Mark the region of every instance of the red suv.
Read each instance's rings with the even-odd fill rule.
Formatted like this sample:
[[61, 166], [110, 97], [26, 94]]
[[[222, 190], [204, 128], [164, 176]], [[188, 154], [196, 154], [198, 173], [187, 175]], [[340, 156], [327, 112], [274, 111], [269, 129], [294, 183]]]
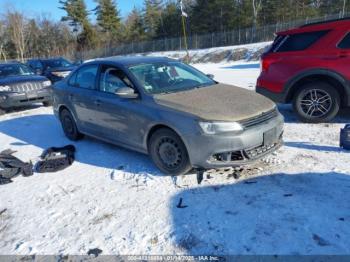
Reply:
[[302, 121], [315, 123], [328, 121], [335, 117], [341, 107], [350, 106], [350, 18], [329, 21], [305, 25], [295, 29], [277, 33], [277, 37], [268, 51], [262, 55], [261, 62], [261, 74], [257, 82], [256, 92], [266, 96], [279, 103], [292, 103], [295, 111]]

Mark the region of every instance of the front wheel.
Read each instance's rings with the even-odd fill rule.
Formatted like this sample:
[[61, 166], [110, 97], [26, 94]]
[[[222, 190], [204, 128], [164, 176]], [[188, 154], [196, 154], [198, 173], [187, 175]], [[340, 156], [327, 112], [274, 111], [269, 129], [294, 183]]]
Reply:
[[295, 95], [293, 101], [293, 106], [295, 111], [298, 115], [301, 121], [309, 123], [316, 123], [327, 122], [331, 120], [336, 116], [339, 111], [340, 107], [340, 98], [339, 94], [335, 88], [330, 85], [326, 83], [320, 82], [314, 82], [306, 85], [300, 88]]
[[156, 165], [163, 173], [176, 176], [183, 175], [187, 173], [191, 170], [191, 166], [187, 150], [182, 140], [175, 132], [171, 130], [166, 128], [162, 128], [154, 132], [151, 137], [149, 141], [149, 153], [153, 161]]

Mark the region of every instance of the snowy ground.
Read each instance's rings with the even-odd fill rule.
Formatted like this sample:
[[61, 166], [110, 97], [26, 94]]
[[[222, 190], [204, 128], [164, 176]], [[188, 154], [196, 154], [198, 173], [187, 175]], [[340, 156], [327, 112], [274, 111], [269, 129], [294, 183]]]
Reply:
[[[29, 178], [17, 177], [12, 184], [0, 186], [0, 254], [86, 254], [89, 249], [98, 248], [105, 254], [284, 254], [350, 254], [350, 154], [338, 148], [339, 130], [349, 119], [349, 112], [343, 112], [332, 124], [301, 124], [294, 117], [289, 106], [281, 106], [281, 111], [286, 118], [285, 133], [285, 146], [275, 154], [240, 172], [238, 180], [232, 170], [207, 173], [201, 186], [197, 184], [195, 174], [174, 179], [160, 174], [147, 156], [126, 150], [89, 138], [77, 142], [77, 160], [72, 166], [61, 172], [49, 174], [36, 174]], [[64, 136], [59, 124], [49, 108], [38, 108], [16, 112], [0, 117], [0, 150], [10, 148], [18, 151], [15, 155], [24, 160], [35, 160], [46, 147], [61, 146], [70, 143]], [[217, 80], [253, 89], [259, 71], [257, 63], [236, 62], [229, 64], [199, 64], [195, 66], [205, 72], [214, 74]], [[186, 208], [176, 208], [181, 198]]]

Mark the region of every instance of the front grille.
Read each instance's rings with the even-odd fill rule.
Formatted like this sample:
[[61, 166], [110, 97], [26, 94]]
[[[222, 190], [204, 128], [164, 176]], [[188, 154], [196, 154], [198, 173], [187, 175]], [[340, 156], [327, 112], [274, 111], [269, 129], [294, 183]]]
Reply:
[[218, 162], [227, 162], [240, 161], [244, 160], [244, 158], [242, 152], [243, 151], [231, 151], [233, 152], [218, 153], [212, 156], [211, 161]]
[[260, 115], [244, 120], [240, 121], [240, 124], [245, 128], [249, 128], [263, 123], [278, 116], [278, 111], [275, 107], [273, 110], [263, 113]]
[[277, 142], [269, 145], [259, 146], [257, 147], [249, 150], [245, 150], [245, 155], [246, 153], [247, 158], [251, 159], [255, 159], [259, 157], [260, 155], [264, 154], [273, 149], [278, 147], [280, 145], [280, 141]]
[[14, 84], [10, 86], [12, 91], [15, 92], [20, 92], [18, 93], [27, 92], [43, 89], [44, 87], [43, 82], [38, 82], [39, 81], [35, 82], [27, 82]]

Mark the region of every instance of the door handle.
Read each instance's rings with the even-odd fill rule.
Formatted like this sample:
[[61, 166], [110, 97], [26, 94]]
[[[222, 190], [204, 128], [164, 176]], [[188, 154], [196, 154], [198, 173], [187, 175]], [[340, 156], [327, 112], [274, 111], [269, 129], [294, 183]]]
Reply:
[[345, 58], [349, 57], [349, 54], [347, 53], [339, 53], [338, 56], [340, 58]]
[[69, 100], [73, 100], [74, 96], [73, 94], [69, 94], [68, 97]]

